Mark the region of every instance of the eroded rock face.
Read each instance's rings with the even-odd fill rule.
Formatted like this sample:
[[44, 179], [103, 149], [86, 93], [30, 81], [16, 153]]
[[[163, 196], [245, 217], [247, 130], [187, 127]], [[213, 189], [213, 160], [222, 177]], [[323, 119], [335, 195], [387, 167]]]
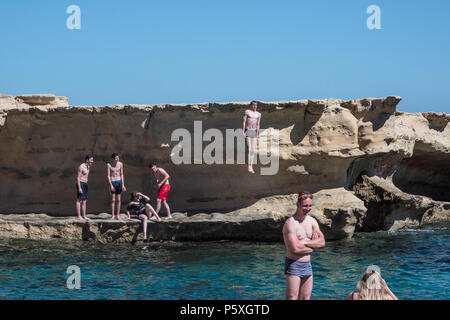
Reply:
[[356, 227], [356, 231], [362, 231], [367, 232], [383, 230], [387, 230], [392, 231], [404, 228], [416, 228], [427, 225], [433, 225], [437, 226], [450, 224], [450, 207], [449, 203], [436, 201], [423, 196], [413, 195], [407, 194], [396, 187], [390, 182], [377, 176], [369, 177], [363, 174], [355, 185], [354, 190], [355, 194], [364, 201], [364, 204], [367, 209], [367, 213], [359, 218]]
[[342, 188], [338, 188], [334, 189], [322, 190], [314, 194], [313, 207], [310, 214], [319, 222], [320, 229], [324, 234], [326, 239], [336, 239], [351, 238], [355, 231], [355, 227], [358, 221], [364, 217], [367, 210], [363, 201], [356, 197], [353, 193]]
[[407, 193], [426, 196], [439, 201], [450, 201], [449, 183], [450, 179], [450, 153], [440, 151], [435, 149], [432, 144], [427, 144], [421, 141], [416, 141], [414, 147], [412, 156], [401, 160], [398, 164], [398, 168], [392, 178], [394, 184]]
[[[292, 210], [284, 198], [304, 190], [315, 192], [331, 189], [352, 190], [361, 175], [383, 179], [391, 182], [402, 191], [436, 200], [449, 201], [450, 187], [449, 180], [450, 128], [448, 115], [431, 113], [413, 114], [395, 112], [401, 97], [373, 98], [343, 101], [338, 99], [260, 102], [257, 109], [262, 113], [261, 129], [269, 133], [270, 140], [279, 142], [279, 169], [276, 175], [259, 175], [258, 164], [255, 176], [248, 173], [244, 164], [217, 164], [193, 164], [194, 156], [199, 154], [192, 145], [191, 164], [175, 165], [170, 158], [178, 141], [172, 141], [172, 133], [177, 129], [185, 129], [194, 136], [194, 121], [201, 121], [202, 133], [209, 129], [218, 129], [225, 137], [226, 129], [242, 128], [242, 115], [249, 104], [244, 102], [179, 105], [118, 105], [101, 107], [79, 106], [67, 106], [67, 98], [50, 96], [0, 96], [0, 213], [42, 212], [62, 216], [73, 216], [75, 212], [75, 185], [77, 168], [87, 154], [93, 154], [96, 159], [89, 178], [88, 212], [104, 212], [109, 210], [110, 200], [107, 187], [106, 164], [113, 152], [119, 153], [124, 164], [125, 179], [128, 190], [122, 197], [123, 207], [129, 201], [129, 191], [137, 190], [156, 198], [157, 189], [147, 164], [154, 162], [169, 172], [172, 186], [168, 201], [174, 211], [210, 214], [234, 213], [241, 217], [254, 212], [269, 212], [277, 205], [276, 215]], [[367, 214], [354, 198], [350, 207], [344, 195], [324, 216], [317, 215], [325, 229], [330, 224], [329, 237], [347, 237], [355, 230], [371, 230], [389, 228], [386, 218], [375, 217], [366, 202]], [[404, 211], [415, 222], [417, 214]], [[271, 210], [265, 211], [260, 208], [263, 203]], [[201, 153], [210, 142], [203, 142]], [[417, 208], [419, 216], [428, 216]], [[366, 197], [356, 192], [357, 196], [366, 201]], [[447, 213], [443, 208], [443, 222]]]
[[62, 106], [68, 106], [68, 98], [59, 96], [59, 97], [56, 96], [52, 94], [32, 94], [30, 95], [20, 95], [15, 97], [16, 101], [21, 104], [25, 104], [31, 106], [43, 105]]
[[[160, 222], [148, 221], [148, 241], [202, 241], [225, 240], [258, 241], [283, 241], [282, 229], [286, 219], [293, 215], [296, 209], [297, 194], [282, 196], [277, 196], [261, 199], [249, 207], [233, 211], [225, 214], [216, 212], [207, 214], [201, 213], [191, 215], [187, 213], [173, 213], [173, 219]], [[42, 239], [62, 238], [103, 242], [133, 242], [143, 240], [141, 224], [140, 220], [136, 219], [125, 221], [126, 214], [121, 216], [122, 221], [111, 221], [109, 214], [103, 213], [98, 215], [88, 215], [90, 222], [80, 221], [72, 217], [54, 217], [44, 214], [18, 214], [0, 215], [0, 238], [9, 238]], [[318, 193], [314, 194], [315, 204], [311, 214], [318, 222], [327, 240], [334, 240], [351, 237], [354, 231], [357, 217], [365, 213], [363, 202], [354, 196], [351, 192], [341, 189], [324, 190]], [[341, 208], [343, 202], [346, 202], [346, 209]]]

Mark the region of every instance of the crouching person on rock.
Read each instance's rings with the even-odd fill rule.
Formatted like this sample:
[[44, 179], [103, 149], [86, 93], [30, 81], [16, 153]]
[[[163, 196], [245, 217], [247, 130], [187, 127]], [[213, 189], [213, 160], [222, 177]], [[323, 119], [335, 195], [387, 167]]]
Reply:
[[131, 192], [131, 201], [130, 201], [126, 212], [128, 216], [127, 220], [131, 218], [130, 213], [134, 216], [139, 218], [142, 222], [143, 231], [144, 235], [144, 241], [147, 240], [147, 223], [148, 219], [160, 221], [162, 220], [160, 218], [153, 208], [149, 203], [150, 199], [149, 197], [139, 192]]

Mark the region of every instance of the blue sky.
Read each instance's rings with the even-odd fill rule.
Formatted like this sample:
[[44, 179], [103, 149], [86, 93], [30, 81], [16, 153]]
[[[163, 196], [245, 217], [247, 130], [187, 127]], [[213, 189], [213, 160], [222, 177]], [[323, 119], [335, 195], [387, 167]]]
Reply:
[[[266, 101], [330, 98], [349, 99], [398, 95], [403, 97], [398, 110], [409, 112], [450, 112], [450, 0], [417, 1], [411, 0], [350, 0], [284, 1], [248, 0], [170, 0], [163, 1], [45, 0], [7, 0], [0, 3], [0, 94], [52, 93], [69, 97], [71, 105], [100, 105], [134, 103], [140, 104], [214, 102], [261, 100]], [[81, 30], [70, 30], [66, 27], [67, 7], [74, 4], [81, 8]], [[365, 24], [369, 16], [365, 10], [373, 3], [381, 8], [381, 30], [369, 30]]]

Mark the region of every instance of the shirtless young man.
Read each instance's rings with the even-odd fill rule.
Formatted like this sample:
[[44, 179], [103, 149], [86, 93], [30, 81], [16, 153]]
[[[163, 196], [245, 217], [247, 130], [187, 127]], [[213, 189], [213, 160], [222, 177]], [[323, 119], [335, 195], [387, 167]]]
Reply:
[[283, 230], [283, 237], [287, 252], [285, 262], [286, 288], [286, 300], [309, 300], [311, 295], [313, 284], [313, 274], [310, 259], [310, 255], [314, 249], [320, 248], [325, 246], [325, 239], [323, 234], [320, 230], [317, 221], [312, 217], [308, 215], [312, 206], [312, 196], [308, 191], [304, 191], [299, 194], [296, 213], [286, 221]]
[[[94, 157], [88, 154], [85, 158], [85, 162], [80, 165], [78, 169], [77, 179], [76, 186], [77, 193], [76, 208], [78, 219], [83, 220], [90, 220], [86, 215], [86, 206], [88, 195], [88, 177], [90, 168], [94, 161]], [[82, 217], [81, 214], [81, 210], [82, 212]]]
[[248, 171], [251, 173], [255, 173], [253, 169], [253, 164], [254, 156], [256, 152], [257, 139], [259, 135], [260, 125], [261, 113], [256, 111], [257, 107], [257, 101], [250, 102], [251, 110], [246, 110], [243, 119], [243, 133], [246, 140], [249, 152], [248, 155]]
[[115, 220], [115, 206], [117, 211], [117, 220], [119, 220], [120, 209], [121, 205], [121, 193], [126, 191], [124, 179], [123, 168], [123, 163], [119, 161], [119, 156], [114, 152], [111, 157], [112, 157], [112, 162], [107, 164], [107, 176], [109, 184], [110, 191], [111, 197], [111, 206], [112, 216], [111, 220]]
[[167, 218], [170, 219], [172, 218], [169, 205], [167, 203], [167, 197], [170, 190], [169, 177], [170, 177], [168, 173], [162, 168], [157, 167], [154, 163], [148, 166], [153, 171], [156, 181], [158, 185], [159, 192], [157, 198], [157, 202], [156, 213], [158, 214], [160, 210], [161, 206], [161, 202], [163, 202], [167, 212]]

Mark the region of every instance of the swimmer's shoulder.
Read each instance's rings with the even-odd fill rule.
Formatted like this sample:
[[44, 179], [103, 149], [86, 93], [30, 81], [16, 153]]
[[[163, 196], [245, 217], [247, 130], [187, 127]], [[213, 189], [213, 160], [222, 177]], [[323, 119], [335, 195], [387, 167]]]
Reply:
[[293, 216], [289, 217], [286, 221], [285, 224], [293, 224], [295, 221], [294, 217]]
[[87, 164], [84, 163], [80, 165], [80, 170], [84, 173], [88, 173], [90, 168]]
[[288, 218], [285, 222], [283, 229], [287, 229], [294, 228], [295, 226], [295, 221], [294, 217], [289, 217], [291, 218]]
[[313, 229], [313, 230], [318, 229], [320, 229], [319, 225], [316, 219], [313, 217], [309, 215], [306, 217], [308, 217], [309, 223]]
[[166, 170], [162, 168], [158, 168], [160, 173], [163, 175], [168, 175], [168, 174]]

